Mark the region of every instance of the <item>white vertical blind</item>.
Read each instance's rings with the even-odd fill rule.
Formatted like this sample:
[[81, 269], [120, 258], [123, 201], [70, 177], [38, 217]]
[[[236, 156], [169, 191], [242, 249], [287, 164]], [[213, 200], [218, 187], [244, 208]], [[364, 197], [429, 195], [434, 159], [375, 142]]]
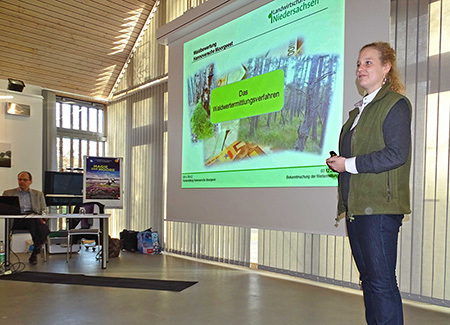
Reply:
[[113, 216], [111, 224], [111, 232], [116, 236], [124, 229], [129, 229], [141, 231], [153, 226], [154, 231], [163, 232], [163, 168], [165, 123], [164, 118], [164, 94], [167, 90], [165, 82], [155, 87], [146, 89], [113, 104], [108, 107], [108, 127], [111, 131], [108, 138], [108, 156], [124, 157], [124, 181], [125, 197], [123, 210], [112, 210]]
[[400, 242], [399, 272], [400, 290], [409, 297], [450, 306], [450, 224], [448, 220], [449, 200], [449, 131], [450, 83], [446, 73], [450, 67], [450, 1], [397, 0], [391, 2], [391, 42], [396, 48], [399, 68], [406, 82], [407, 94], [413, 105], [413, 154], [412, 187], [412, 213], [402, 227]]

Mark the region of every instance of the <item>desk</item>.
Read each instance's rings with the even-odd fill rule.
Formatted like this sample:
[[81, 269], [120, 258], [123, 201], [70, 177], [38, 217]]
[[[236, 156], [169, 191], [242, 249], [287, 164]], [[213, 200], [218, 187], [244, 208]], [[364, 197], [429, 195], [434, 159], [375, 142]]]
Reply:
[[101, 255], [102, 269], [106, 269], [106, 264], [108, 260], [109, 236], [109, 227], [108, 223], [110, 214], [48, 214], [44, 216], [40, 215], [0, 215], [0, 218], [5, 218], [5, 265], [7, 269], [10, 267], [10, 243], [9, 230], [11, 226], [10, 223], [12, 219], [33, 218], [44, 218], [48, 219], [53, 218], [99, 218], [101, 222], [100, 223], [100, 229], [102, 233], [102, 250]]

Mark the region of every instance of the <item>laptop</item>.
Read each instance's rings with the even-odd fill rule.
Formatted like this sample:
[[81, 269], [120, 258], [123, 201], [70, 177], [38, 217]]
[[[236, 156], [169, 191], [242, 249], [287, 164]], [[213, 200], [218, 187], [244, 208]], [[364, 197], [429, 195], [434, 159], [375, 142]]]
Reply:
[[19, 202], [19, 197], [15, 196], [0, 196], [0, 215], [21, 215], [20, 203]]

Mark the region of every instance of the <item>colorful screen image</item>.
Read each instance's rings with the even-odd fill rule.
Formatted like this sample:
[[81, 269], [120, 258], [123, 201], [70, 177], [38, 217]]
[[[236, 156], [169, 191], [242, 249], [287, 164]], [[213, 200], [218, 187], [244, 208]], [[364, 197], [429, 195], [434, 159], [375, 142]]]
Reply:
[[342, 121], [343, 85], [344, 21], [344, 1], [321, 0], [295, 1], [275, 1], [196, 38], [184, 44], [182, 188], [336, 186], [338, 176], [326, 167], [325, 161], [330, 150], [337, 151], [337, 137]]

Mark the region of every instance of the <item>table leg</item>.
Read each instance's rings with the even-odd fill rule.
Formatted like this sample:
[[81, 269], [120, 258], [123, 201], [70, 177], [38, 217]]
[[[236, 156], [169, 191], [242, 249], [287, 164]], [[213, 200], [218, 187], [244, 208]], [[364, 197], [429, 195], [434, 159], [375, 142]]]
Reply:
[[101, 218], [101, 222], [102, 240], [102, 250], [101, 255], [102, 265], [102, 269], [106, 269], [107, 268], [107, 264], [109, 252], [109, 232], [108, 219], [106, 218]]
[[105, 218], [105, 224], [107, 243], [106, 248], [105, 259], [106, 257], [106, 262], [109, 262], [109, 219], [107, 218]]
[[5, 232], [4, 230], [5, 236], [5, 271], [10, 269], [10, 236], [9, 232], [10, 227], [11, 219], [7, 218], [5, 218]]

